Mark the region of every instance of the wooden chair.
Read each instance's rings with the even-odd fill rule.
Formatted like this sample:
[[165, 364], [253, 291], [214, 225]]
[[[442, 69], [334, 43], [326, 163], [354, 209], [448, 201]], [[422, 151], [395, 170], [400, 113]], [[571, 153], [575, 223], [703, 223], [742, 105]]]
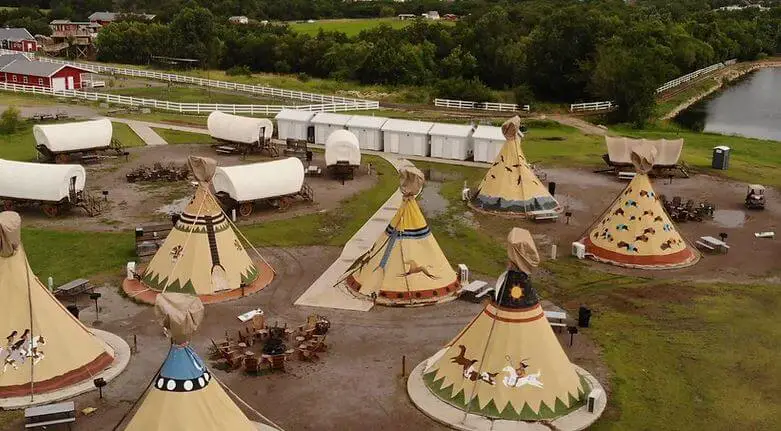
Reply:
[[303, 345], [298, 348], [299, 358], [304, 361], [316, 360], [320, 358], [319, 357], [316, 352], [312, 349]]
[[315, 352], [324, 352], [327, 350], [327, 346], [325, 342], [326, 335], [313, 335], [312, 340], [314, 341], [312, 345], [312, 350]]
[[251, 330], [254, 337], [258, 337], [262, 340], [268, 336], [268, 330], [266, 326], [265, 317], [262, 315], [255, 315], [251, 320]]
[[244, 359], [244, 365], [246, 373], [256, 374], [260, 372], [260, 362], [256, 356], [246, 356]]
[[285, 369], [286, 355], [284, 354], [280, 354], [278, 355], [269, 355], [265, 357], [266, 362], [268, 365], [270, 371], [280, 370], [285, 373]]

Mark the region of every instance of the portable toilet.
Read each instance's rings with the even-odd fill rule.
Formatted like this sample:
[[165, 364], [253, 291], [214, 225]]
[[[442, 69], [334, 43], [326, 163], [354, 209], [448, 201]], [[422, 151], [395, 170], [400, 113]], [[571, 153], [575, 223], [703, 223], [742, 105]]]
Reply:
[[713, 148], [712, 164], [712, 168], [717, 169], [724, 170], [728, 169], [729, 163], [730, 147], [724, 146], [717, 146]]

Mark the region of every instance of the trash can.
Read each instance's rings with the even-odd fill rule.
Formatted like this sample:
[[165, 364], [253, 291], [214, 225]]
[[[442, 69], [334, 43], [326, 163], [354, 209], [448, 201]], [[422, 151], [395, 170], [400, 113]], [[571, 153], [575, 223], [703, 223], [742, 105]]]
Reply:
[[549, 182], [548, 185], [548, 189], [551, 196], [555, 196], [556, 184], [555, 182]]
[[586, 328], [589, 327], [590, 318], [592, 313], [592, 311], [584, 306], [580, 306], [578, 313], [578, 326]]
[[717, 169], [724, 170], [728, 169], [729, 163], [729, 157], [731, 149], [726, 146], [717, 146], [713, 148], [712, 163], [712, 168]]

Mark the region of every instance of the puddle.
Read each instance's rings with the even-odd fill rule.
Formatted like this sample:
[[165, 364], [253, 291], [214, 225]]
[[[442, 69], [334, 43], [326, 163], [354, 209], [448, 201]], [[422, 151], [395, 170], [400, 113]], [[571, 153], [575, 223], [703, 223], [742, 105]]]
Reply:
[[732, 228], [742, 227], [744, 224], [746, 216], [744, 211], [738, 210], [714, 210], [713, 222], [721, 227]]
[[443, 182], [460, 179], [463, 176], [457, 173], [448, 172], [444, 172], [429, 168], [421, 169], [424, 174], [427, 182]]
[[441, 184], [434, 182], [428, 182], [424, 187], [419, 199], [419, 203], [426, 214], [427, 217], [433, 218], [438, 216], [447, 210], [449, 203], [445, 198], [440, 195]]
[[184, 210], [189, 203], [191, 199], [190, 197], [185, 197], [174, 201], [170, 204], [165, 205], [155, 210], [155, 213], [160, 214], [172, 215], [173, 214], [178, 214], [184, 211]]
[[582, 201], [577, 199], [566, 194], [557, 194], [554, 196], [560, 206], [566, 210], [573, 211], [586, 211], [589, 207]]

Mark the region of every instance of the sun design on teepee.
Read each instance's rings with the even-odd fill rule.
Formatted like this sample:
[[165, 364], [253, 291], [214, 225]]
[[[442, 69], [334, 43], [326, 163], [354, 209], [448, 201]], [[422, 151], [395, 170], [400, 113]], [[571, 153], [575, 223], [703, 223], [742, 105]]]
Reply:
[[178, 245], [172, 248], [170, 253], [172, 261], [175, 262], [181, 258], [184, 254], [183, 252], [184, 250], [182, 245]]

